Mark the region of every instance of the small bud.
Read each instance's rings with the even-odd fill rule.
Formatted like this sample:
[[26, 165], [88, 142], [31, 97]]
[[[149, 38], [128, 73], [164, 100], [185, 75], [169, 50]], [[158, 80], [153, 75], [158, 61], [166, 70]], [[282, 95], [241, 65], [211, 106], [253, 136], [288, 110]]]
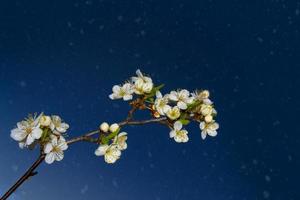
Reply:
[[153, 114], [153, 115], [155, 118], [159, 118], [160, 116], [160, 115], [156, 110]]
[[211, 115], [207, 115], [206, 117], [205, 115], [205, 122], [209, 123], [212, 122], [213, 118]]
[[118, 130], [119, 129], [119, 125], [116, 123], [112, 124], [109, 128], [110, 132], [114, 132]]
[[109, 128], [109, 124], [105, 122], [103, 122], [100, 126], [100, 130], [106, 133], [107, 131], [108, 133]]
[[48, 116], [42, 116], [40, 119], [40, 125], [43, 126], [50, 126], [51, 122], [51, 118]]

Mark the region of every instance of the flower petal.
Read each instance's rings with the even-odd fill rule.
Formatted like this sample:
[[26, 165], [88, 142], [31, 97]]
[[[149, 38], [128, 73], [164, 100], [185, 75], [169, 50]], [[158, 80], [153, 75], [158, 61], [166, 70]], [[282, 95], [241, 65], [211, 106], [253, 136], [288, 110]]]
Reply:
[[50, 152], [50, 153], [46, 155], [45, 160], [46, 163], [48, 164], [52, 164], [54, 162], [55, 158], [55, 154], [52, 152]]
[[174, 130], [181, 130], [182, 126], [182, 123], [180, 121], [176, 121], [174, 124]]
[[183, 101], [179, 101], [177, 104], [178, 107], [182, 110], [188, 109], [187, 108], [186, 102], [185, 104]]
[[17, 141], [21, 141], [25, 139], [27, 135], [26, 132], [17, 128], [16, 128], [12, 130], [11, 129], [11, 133], [10, 135], [13, 139]]
[[97, 156], [103, 156], [106, 152], [109, 146], [107, 145], [101, 145], [96, 149], [95, 154]]
[[38, 128], [35, 128], [33, 129], [31, 134], [33, 138], [38, 139], [41, 137], [43, 132], [42, 129]]
[[49, 153], [53, 150], [53, 147], [51, 143], [47, 143], [44, 148], [44, 153], [48, 154]]

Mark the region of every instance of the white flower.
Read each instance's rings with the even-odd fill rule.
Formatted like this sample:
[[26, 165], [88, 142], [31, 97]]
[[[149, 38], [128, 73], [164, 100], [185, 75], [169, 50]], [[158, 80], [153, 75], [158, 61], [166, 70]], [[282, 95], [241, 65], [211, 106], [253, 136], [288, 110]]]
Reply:
[[201, 106], [200, 110], [201, 114], [205, 116], [210, 115], [212, 114], [214, 110], [212, 106], [208, 104], [201, 104]]
[[121, 151], [118, 149], [117, 145], [111, 144], [113, 145], [109, 145], [105, 144], [106, 145], [101, 145], [96, 149], [95, 154], [97, 156], [102, 156], [104, 155], [105, 162], [109, 163], [110, 164], [114, 163], [119, 159], [121, 155]]
[[127, 142], [126, 144], [127, 137], [127, 133], [125, 132], [121, 132], [121, 133], [117, 135], [114, 139], [114, 144], [116, 144], [118, 149], [120, 150], [124, 150], [127, 149]]
[[196, 99], [200, 101], [202, 101], [209, 98], [210, 94], [208, 90], [204, 90], [202, 91], [195, 91], [193, 94], [192, 92], [192, 96]]
[[121, 87], [118, 85], [113, 86], [112, 90], [113, 92], [110, 96], [109, 94], [109, 98], [113, 100], [115, 99], [119, 99], [123, 98], [124, 101], [127, 101], [132, 99], [133, 97], [132, 95], [134, 91], [132, 85], [130, 83], [126, 83]]
[[205, 139], [207, 135], [214, 137], [217, 135], [217, 131], [215, 131], [219, 128], [219, 124], [214, 121], [213, 121], [209, 123], [201, 122], [199, 126], [202, 131], [201, 134], [202, 139]]
[[51, 141], [45, 145], [44, 150], [45, 155], [46, 153], [45, 161], [47, 164], [51, 164], [52, 163], [56, 160], [56, 161], [60, 161], [62, 160], [64, 156], [64, 152], [68, 147], [68, 146], [65, 140], [62, 136], [59, 136], [59, 138], [53, 135], [51, 135]]
[[17, 128], [11, 130], [11, 132], [10, 136], [15, 140], [21, 143], [19, 145], [21, 149], [22, 148], [25, 146], [28, 146], [34, 143], [35, 140], [40, 139], [41, 135], [42, 137], [42, 130], [39, 123], [40, 118], [41, 114], [39, 117], [30, 117], [27, 119], [17, 123]]
[[158, 90], [156, 93], [156, 98], [154, 103], [155, 107], [155, 108], [158, 112], [161, 115], [165, 115], [165, 113], [168, 113], [166, 112], [172, 108], [168, 105], [168, 96], [166, 95], [163, 97], [161, 93]]
[[113, 123], [115, 124], [110, 125], [109, 129], [111, 133], [112, 131], [112, 133], [118, 130], [119, 129], [119, 125], [117, 123]]
[[171, 91], [170, 96], [169, 94], [169, 99], [173, 101], [176, 101], [177, 102], [177, 106], [181, 109], [183, 110], [187, 109], [187, 105], [192, 103], [194, 99], [193, 97], [190, 97], [190, 94], [188, 90], [182, 89], [184, 90], [176, 91]]
[[175, 107], [169, 109], [166, 113], [168, 117], [172, 120], [174, 120], [180, 117], [180, 110], [177, 106], [173, 106]]
[[174, 131], [173, 129], [170, 133], [170, 138], [174, 138], [175, 141], [179, 143], [184, 143], [188, 141], [189, 139], [187, 133], [188, 135], [188, 131], [184, 130], [180, 130], [182, 129], [182, 123], [180, 121], [176, 121], [174, 124]]
[[51, 118], [48, 116], [44, 115], [40, 117], [40, 125], [43, 126], [47, 127], [50, 126], [51, 122]]
[[105, 122], [103, 122], [100, 126], [100, 130], [106, 133], [107, 131], [108, 133], [109, 128], [109, 124]]
[[61, 133], [65, 133], [69, 127], [70, 126], [66, 123], [62, 122], [61, 118], [60, 117], [56, 115], [52, 115], [51, 117], [52, 121], [50, 125], [50, 129], [54, 132], [59, 134]]
[[150, 93], [153, 87], [153, 83], [151, 78], [143, 75], [139, 69], [136, 71], [137, 77], [133, 77], [131, 78], [133, 83], [134, 83], [134, 91], [135, 93], [141, 95], [139, 94]]

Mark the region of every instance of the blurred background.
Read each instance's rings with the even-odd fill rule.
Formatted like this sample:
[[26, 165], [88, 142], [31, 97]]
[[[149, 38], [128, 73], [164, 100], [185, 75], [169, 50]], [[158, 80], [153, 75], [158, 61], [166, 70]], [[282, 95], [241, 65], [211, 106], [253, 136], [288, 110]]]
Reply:
[[[73, 137], [97, 128], [102, 121], [115, 122], [123, 120], [130, 106], [122, 101], [111, 101], [108, 97], [113, 85], [121, 83], [133, 75], [138, 68], [151, 77], [156, 84], [165, 83], [164, 93], [176, 88], [185, 88], [191, 91], [198, 88], [209, 89], [217, 109], [220, 127], [217, 138], [201, 139], [198, 124], [188, 125], [190, 141], [185, 144], [178, 144], [168, 137], [169, 129], [156, 124], [137, 127], [127, 127], [123, 130], [129, 133], [128, 148], [117, 163], [113, 165], [106, 164], [101, 157], [94, 156], [95, 145], [83, 143], [74, 144], [66, 151], [64, 160], [51, 165], [43, 164], [38, 169], [39, 174], [28, 181], [12, 196], [11, 200], [61, 200], [65, 199], [82, 200], [88, 199], [123, 200], [141, 199], [146, 200], [251, 200], [255, 199], [290, 200], [300, 199], [299, 184], [299, 139], [298, 114], [300, 110], [299, 98], [300, 52], [300, 1], [290, 0], [216, 1], [212, 0], [192, 1], [175, 0], [171, 1], [141, 0], [124, 1], [98, 0], [7, 1], [3, 0], [0, 4], [0, 193], [4, 193], [24, 172], [38, 156], [38, 151], [19, 150], [17, 143], [10, 138], [10, 130], [29, 113], [42, 112], [59, 115], [70, 124], [69, 136]], [[140, 114], [141, 119], [148, 117]]]

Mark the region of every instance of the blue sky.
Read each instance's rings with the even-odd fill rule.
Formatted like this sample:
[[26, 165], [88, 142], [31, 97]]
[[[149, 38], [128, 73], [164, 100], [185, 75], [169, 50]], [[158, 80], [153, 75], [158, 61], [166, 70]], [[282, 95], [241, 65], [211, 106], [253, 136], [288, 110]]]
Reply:
[[[218, 112], [218, 121], [221, 126], [218, 137], [201, 141], [198, 124], [188, 125], [190, 140], [188, 144], [177, 144], [168, 137], [169, 130], [158, 125], [149, 125], [141, 127], [127, 127], [123, 130], [129, 133], [128, 148], [114, 166], [108, 165], [101, 158], [94, 156], [95, 145], [83, 143], [74, 144], [66, 151], [65, 159], [52, 165], [41, 164], [39, 174], [24, 184], [16, 193], [15, 199], [72, 199], [76, 200], [93, 199], [117, 200], [122, 199], [168, 200], [201, 199], [215, 200], [244, 199], [298, 199], [297, 182], [299, 163], [299, 140], [296, 115], [299, 110], [298, 94], [299, 78], [299, 17], [300, 1], [228, 1], [224, 2], [206, 1], [132, 1], [128, 3], [121, 1], [91, 0], [77, 1], [24, 2], [26, 1], [1, 2], [0, 61], [0, 136], [0, 193], [8, 188], [36, 158], [38, 151], [20, 150], [15, 142], [8, 135], [16, 123], [30, 113], [43, 111], [48, 114], [59, 114], [70, 126], [69, 136], [73, 137], [97, 128], [102, 121], [115, 122], [124, 119], [129, 108], [123, 101], [111, 101], [108, 97], [113, 85], [120, 83], [133, 75], [138, 68], [150, 75], [156, 84], [165, 83], [164, 93], [176, 88], [184, 88], [191, 90], [204, 88], [210, 90]], [[148, 116], [139, 114], [142, 119]]]

